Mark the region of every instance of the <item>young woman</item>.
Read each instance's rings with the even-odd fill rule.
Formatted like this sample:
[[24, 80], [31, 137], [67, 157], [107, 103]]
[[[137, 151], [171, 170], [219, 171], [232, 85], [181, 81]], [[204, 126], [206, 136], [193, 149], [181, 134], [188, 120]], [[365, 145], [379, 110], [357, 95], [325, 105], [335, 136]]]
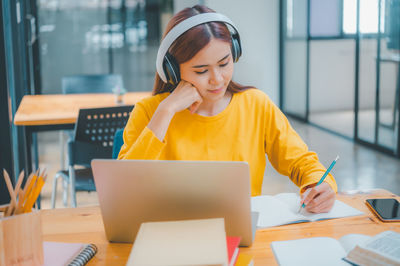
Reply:
[[266, 162], [266, 154], [274, 167], [282, 174], [289, 176], [305, 196], [302, 201], [306, 204], [306, 210], [312, 212], [328, 212], [334, 203], [337, 187], [333, 176], [329, 175], [321, 185], [315, 186], [325, 171], [316, 154], [310, 150], [290, 125], [287, 119], [264, 92], [250, 87], [246, 87], [232, 81], [233, 63], [239, 59], [241, 51], [239, 34], [231, 21], [226, 17], [204, 6], [197, 5], [191, 8], [187, 8], [178, 13], [170, 20], [158, 52], [157, 61], [157, 72], [152, 96], [136, 104], [124, 131], [124, 143], [119, 154], [119, 159], [201, 160], [228, 161], [247, 161], [250, 168], [252, 196], [260, 195]]

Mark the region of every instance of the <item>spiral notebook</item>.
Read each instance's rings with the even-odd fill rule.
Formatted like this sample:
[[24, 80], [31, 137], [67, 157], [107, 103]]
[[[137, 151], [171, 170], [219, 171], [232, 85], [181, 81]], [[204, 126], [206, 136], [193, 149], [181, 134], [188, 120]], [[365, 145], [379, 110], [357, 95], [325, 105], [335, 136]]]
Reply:
[[85, 265], [97, 252], [97, 248], [94, 244], [74, 243], [51, 242], [43, 241], [44, 261], [44, 266], [60, 266], [69, 265], [78, 266]]

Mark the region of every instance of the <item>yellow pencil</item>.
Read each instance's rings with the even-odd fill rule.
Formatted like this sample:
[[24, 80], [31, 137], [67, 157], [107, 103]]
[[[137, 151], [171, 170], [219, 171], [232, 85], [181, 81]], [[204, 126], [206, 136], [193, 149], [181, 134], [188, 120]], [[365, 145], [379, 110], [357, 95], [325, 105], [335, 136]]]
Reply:
[[[25, 186], [24, 193], [24, 201], [25, 201], [29, 198], [34, 185], [35, 185], [37, 179], [37, 175], [39, 171], [39, 169], [33, 176], [29, 183], [28, 182]], [[25, 202], [21, 203], [24, 205], [25, 205]], [[24, 206], [23, 209], [25, 209]], [[25, 190], [26, 188], [26, 192]]]
[[18, 204], [16, 212], [16, 214], [22, 213], [24, 201], [25, 201], [26, 192], [27, 190], [28, 184], [30, 184], [34, 176], [34, 173], [31, 173], [28, 178], [25, 184], [25, 185], [24, 189], [20, 189], [18, 196]]
[[27, 207], [29, 203], [30, 203], [33, 196], [33, 194], [36, 188], [38, 179], [39, 179], [38, 176], [35, 175], [33, 179], [32, 180], [32, 185], [30, 189], [27, 193], [25, 197], [25, 201], [23, 207], [23, 211], [24, 213], [29, 212], [29, 209]]
[[37, 181], [28, 200], [26, 204], [26, 206], [24, 206], [24, 212], [31, 212], [32, 208], [38, 197], [44, 184], [44, 181], [42, 176], [37, 177]]

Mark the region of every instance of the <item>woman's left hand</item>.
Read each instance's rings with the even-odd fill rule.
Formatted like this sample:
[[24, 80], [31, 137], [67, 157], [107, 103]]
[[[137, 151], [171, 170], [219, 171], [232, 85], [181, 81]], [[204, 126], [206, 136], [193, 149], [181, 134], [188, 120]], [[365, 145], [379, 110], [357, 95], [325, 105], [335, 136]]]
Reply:
[[329, 212], [333, 206], [335, 201], [336, 194], [329, 184], [323, 181], [321, 184], [317, 186], [309, 187], [301, 196], [302, 200], [301, 200], [300, 204], [305, 204], [306, 206], [305, 208], [308, 212], [317, 213]]

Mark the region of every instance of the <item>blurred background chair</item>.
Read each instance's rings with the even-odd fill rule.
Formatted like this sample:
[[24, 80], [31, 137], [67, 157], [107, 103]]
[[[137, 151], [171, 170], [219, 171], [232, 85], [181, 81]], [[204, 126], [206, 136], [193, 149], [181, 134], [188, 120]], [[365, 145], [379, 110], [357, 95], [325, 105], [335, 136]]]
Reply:
[[112, 89], [116, 87], [124, 88], [123, 83], [122, 76], [118, 74], [101, 74], [97, 75], [80, 75], [64, 76], [62, 79], [62, 93], [65, 94], [90, 93], [112, 93]]
[[58, 179], [62, 177], [63, 183], [63, 198], [64, 206], [67, 206], [68, 196], [68, 187], [70, 188], [71, 204], [73, 207], [77, 207], [76, 196], [76, 191], [94, 191], [96, 190], [90, 165], [92, 159], [97, 158], [111, 159], [113, 154], [114, 136], [117, 130], [125, 127], [125, 125], [134, 106], [121, 106], [104, 108], [80, 109], [77, 122], [75, 125], [74, 138], [68, 142], [68, 170], [60, 170], [55, 176], [53, 182], [53, 188], [51, 200], [51, 207], [54, 209], [57, 192], [57, 187]]
[[[123, 80], [121, 75], [117, 74], [97, 74], [93, 75], [74, 75], [64, 76], [61, 81], [62, 85], [62, 93], [65, 94], [92, 93], [112, 93], [114, 88], [124, 88]], [[64, 131], [60, 131], [60, 145], [61, 155], [60, 159], [61, 163], [61, 168], [66, 169], [65, 150], [65, 135], [67, 135], [67, 141], [72, 140], [73, 136], [73, 130], [68, 131], [66, 130]]]

